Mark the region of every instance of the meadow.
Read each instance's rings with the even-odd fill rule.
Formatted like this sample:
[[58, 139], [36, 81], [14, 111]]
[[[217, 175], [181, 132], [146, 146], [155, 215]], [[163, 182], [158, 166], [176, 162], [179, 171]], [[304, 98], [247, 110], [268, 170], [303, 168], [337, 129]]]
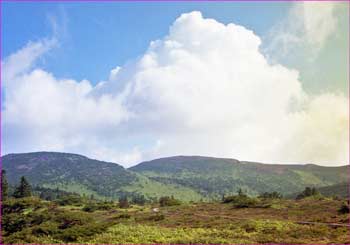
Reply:
[[171, 243], [190, 244], [198, 243], [207, 244], [214, 243], [218, 244], [241, 243], [321, 243], [325, 244], [334, 243], [350, 243], [349, 211], [344, 199], [320, 197], [309, 197], [298, 200], [275, 198], [256, 198], [247, 200], [245, 195], [243, 203], [232, 202], [229, 198], [225, 200], [212, 202], [197, 202], [181, 203], [167, 199], [163, 202], [146, 203], [142, 205], [126, 203], [125, 205], [113, 201], [105, 202], [71, 197], [58, 201], [46, 201], [36, 197], [10, 198], [3, 203], [3, 239], [4, 244], [35, 243], [47, 244], [57, 243], [114, 244], [118, 243], [131, 244]]

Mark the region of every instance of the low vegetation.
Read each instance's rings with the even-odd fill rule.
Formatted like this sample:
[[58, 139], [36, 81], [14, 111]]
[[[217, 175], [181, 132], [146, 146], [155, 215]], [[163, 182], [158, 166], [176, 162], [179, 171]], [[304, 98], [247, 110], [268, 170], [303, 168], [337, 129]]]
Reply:
[[166, 197], [161, 197], [159, 200], [159, 204], [161, 207], [168, 206], [173, 206], [180, 205], [181, 203], [181, 201], [176, 199], [172, 196], [171, 197], [165, 196]]
[[[7, 193], [2, 204], [2, 226], [3, 243], [10, 244], [57, 244], [78, 243], [91, 244], [140, 243], [146, 244], [161, 243], [193, 244], [198, 243], [204, 244], [257, 243], [320, 243], [324, 244], [335, 243], [350, 243], [349, 216], [349, 206], [345, 199], [337, 198], [311, 198], [307, 194], [304, 198], [292, 199], [283, 199], [279, 193], [263, 193], [257, 197], [248, 196], [240, 189], [236, 195], [223, 196], [222, 201], [184, 203], [168, 195], [152, 201], [140, 196], [138, 200], [124, 196], [117, 201], [103, 201], [71, 193], [64, 193], [57, 190], [53, 191], [55, 198], [51, 200], [42, 199], [43, 195], [33, 188], [32, 193], [28, 196], [15, 197]], [[32, 189], [28, 182], [22, 180], [17, 187]]]

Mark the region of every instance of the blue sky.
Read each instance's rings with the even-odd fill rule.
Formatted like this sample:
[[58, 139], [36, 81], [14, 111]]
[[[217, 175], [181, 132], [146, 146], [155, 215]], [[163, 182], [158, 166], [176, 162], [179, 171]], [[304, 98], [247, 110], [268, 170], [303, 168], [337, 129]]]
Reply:
[[166, 2], [114, 2], [102, 3], [4, 2], [2, 8], [2, 154], [19, 152], [48, 151], [72, 152], [129, 166], [145, 160], [174, 155], [203, 155], [272, 163], [313, 163], [332, 166], [349, 163], [349, 105], [348, 84], [349, 64], [349, 11], [347, 3], [331, 2]]
[[286, 15], [290, 4], [276, 3], [205, 3], [186, 3], [182, 2], [174, 3], [141, 2], [125, 3], [44, 3], [37, 4], [25, 3], [5, 3], [3, 5], [3, 56], [7, 56], [24, 46], [29, 40], [35, 41], [45, 37], [50, 37], [54, 31], [52, 20], [56, 21], [60, 32], [58, 36], [60, 47], [53, 50], [45, 58], [43, 66], [59, 77], [73, 77], [78, 80], [87, 79], [94, 83], [107, 78], [110, 70], [117, 65], [122, 65], [132, 59], [136, 58], [146, 50], [150, 42], [166, 35], [170, 26], [179, 15], [199, 9], [205, 18], [213, 18], [223, 23], [237, 23], [250, 28], [259, 35], [264, 35], [274, 23]]

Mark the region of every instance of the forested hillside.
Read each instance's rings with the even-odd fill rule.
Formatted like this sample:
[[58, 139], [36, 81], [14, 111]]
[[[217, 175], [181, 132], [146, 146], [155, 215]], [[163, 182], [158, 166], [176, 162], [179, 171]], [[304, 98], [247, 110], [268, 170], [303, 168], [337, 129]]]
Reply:
[[[10, 154], [2, 157], [3, 168], [7, 173], [10, 189], [18, 182], [21, 176], [25, 176], [34, 186], [56, 189], [83, 194], [88, 196], [93, 195], [97, 198], [104, 199], [116, 199], [121, 196], [127, 196], [144, 195], [147, 199], [158, 198], [165, 195], [174, 196], [184, 201], [213, 200], [219, 200], [221, 196], [234, 193], [240, 188], [250, 195], [256, 196], [266, 191], [270, 192], [275, 191], [287, 196], [302, 191], [306, 186], [315, 187], [325, 187], [324, 191], [326, 195], [336, 194], [343, 197], [347, 193], [341, 184], [346, 183], [349, 166], [335, 167], [324, 167], [310, 164], [304, 165], [289, 165], [267, 164], [240, 161], [233, 159], [218, 158], [195, 156], [183, 156], [164, 158], [141, 163], [131, 168], [126, 169], [115, 163], [99, 161], [75, 154], [47, 152], [36, 152], [38, 153]], [[327, 186], [332, 186], [332, 191], [328, 191]]]
[[257, 195], [265, 191], [275, 191], [280, 192], [286, 195], [300, 191], [308, 186], [322, 187], [346, 182], [349, 175], [349, 166], [333, 167], [324, 167], [311, 164], [303, 165], [292, 165], [264, 164], [260, 163], [239, 161], [234, 159], [230, 159], [194, 156], [179, 156], [175, 157], [163, 158], [141, 163], [129, 169], [134, 171], [149, 177], [149, 178], [165, 184], [177, 184], [194, 189], [204, 196], [218, 197], [224, 194], [236, 192], [238, 188], [242, 188], [248, 193], [252, 195]]

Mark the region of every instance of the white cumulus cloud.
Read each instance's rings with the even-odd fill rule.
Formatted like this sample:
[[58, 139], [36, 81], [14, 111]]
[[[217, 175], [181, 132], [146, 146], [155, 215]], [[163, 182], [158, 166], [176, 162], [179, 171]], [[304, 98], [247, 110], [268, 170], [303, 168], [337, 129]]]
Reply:
[[[101, 159], [115, 161], [126, 166], [157, 157], [182, 154], [189, 155], [206, 155], [277, 163], [297, 162], [304, 163], [309, 162], [328, 165], [339, 165], [348, 163], [348, 98], [340, 94], [309, 95], [303, 90], [298, 71], [277, 64], [271, 65], [259, 50], [261, 39], [250, 30], [235, 24], [224, 25], [212, 19], [204, 19], [200, 12], [191, 12], [180, 16], [170, 28], [167, 36], [151, 43], [147, 51], [136, 61], [123, 67], [117, 67], [111, 71], [109, 81], [102, 82], [94, 87], [89, 81], [78, 81], [56, 78], [51, 74], [33, 66], [33, 61], [42, 54], [41, 49], [31, 55], [32, 45], [42, 46], [45, 51], [45, 43], [29, 45], [3, 61], [6, 97], [3, 110], [4, 126], [4, 152], [40, 150], [54, 150], [77, 152]], [[17, 67], [13, 57], [27, 51], [32, 58], [27, 66]], [[7, 70], [14, 75], [6, 75]]]

